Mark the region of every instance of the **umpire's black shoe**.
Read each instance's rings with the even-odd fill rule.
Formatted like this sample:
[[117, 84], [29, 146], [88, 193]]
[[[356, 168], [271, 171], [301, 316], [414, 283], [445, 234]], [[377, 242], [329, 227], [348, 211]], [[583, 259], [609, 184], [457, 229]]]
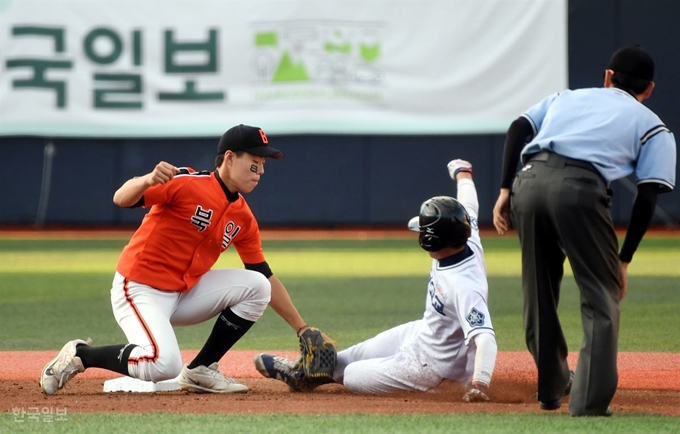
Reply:
[[[539, 401], [539, 405], [541, 410], [551, 411], [559, 409], [561, 406], [561, 398], [550, 401]], [[570, 394], [575, 374], [575, 372], [570, 370], [569, 373], [569, 379], [567, 384], [564, 390], [563, 396], [567, 396]]]
[[577, 415], [572, 414], [572, 417], [611, 417], [614, 413], [611, 407], [609, 406], [608, 406], [604, 413], [597, 414], [593, 414]]
[[551, 411], [559, 409], [561, 406], [561, 399], [555, 399], [557, 400], [549, 401], [539, 401], [540, 409], [543, 410]]

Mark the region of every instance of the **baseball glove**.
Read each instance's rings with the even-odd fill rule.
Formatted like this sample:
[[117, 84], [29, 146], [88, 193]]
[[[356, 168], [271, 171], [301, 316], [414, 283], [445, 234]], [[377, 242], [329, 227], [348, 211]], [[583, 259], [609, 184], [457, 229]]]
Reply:
[[304, 377], [315, 380], [324, 380], [333, 381], [333, 374], [337, 361], [337, 352], [334, 342], [326, 337], [319, 329], [310, 327], [299, 336], [302, 367]]

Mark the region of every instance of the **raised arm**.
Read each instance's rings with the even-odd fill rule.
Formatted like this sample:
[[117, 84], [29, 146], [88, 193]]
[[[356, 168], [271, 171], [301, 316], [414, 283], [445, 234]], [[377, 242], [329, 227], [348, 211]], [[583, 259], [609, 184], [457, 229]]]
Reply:
[[467, 161], [460, 159], [456, 159], [449, 162], [447, 166], [449, 171], [450, 177], [457, 182], [457, 199], [465, 208], [471, 218], [477, 219], [479, 212], [479, 205], [478, 198], [472, 175], [472, 165]]
[[133, 178], [127, 181], [114, 193], [113, 202], [120, 207], [130, 207], [138, 203], [148, 188], [158, 184], [164, 184], [173, 178], [179, 172], [178, 168], [166, 162], [162, 161], [156, 165], [153, 171], [143, 176]]

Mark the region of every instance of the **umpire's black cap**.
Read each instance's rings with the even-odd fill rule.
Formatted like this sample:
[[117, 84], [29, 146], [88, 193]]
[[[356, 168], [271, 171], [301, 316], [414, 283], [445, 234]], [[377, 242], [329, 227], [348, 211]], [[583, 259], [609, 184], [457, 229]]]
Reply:
[[241, 124], [231, 128], [224, 133], [219, 142], [217, 151], [217, 155], [223, 155], [228, 149], [235, 152], [244, 151], [255, 156], [268, 157], [275, 159], [281, 159], [283, 156], [283, 152], [269, 146], [269, 141], [265, 133], [261, 128], [257, 127]]
[[607, 68], [626, 75], [632, 78], [653, 81], [654, 77], [655, 67], [653, 59], [645, 50], [638, 46], [627, 46], [616, 51], [612, 56]]

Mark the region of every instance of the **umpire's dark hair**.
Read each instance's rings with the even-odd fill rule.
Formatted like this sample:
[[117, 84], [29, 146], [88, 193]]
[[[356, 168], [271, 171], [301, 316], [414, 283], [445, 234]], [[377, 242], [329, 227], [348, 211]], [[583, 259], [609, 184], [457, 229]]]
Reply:
[[622, 47], [612, 55], [607, 68], [614, 71], [611, 81], [614, 87], [636, 94], [641, 94], [646, 91], [650, 84], [654, 80], [655, 66], [654, 61], [650, 54], [638, 45]]
[[611, 79], [613, 86], [619, 89], [636, 94], [642, 94], [648, 87], [651, 81], [643, 79], [631, 77], [623, 73], [617, 72], [615, 71]]

